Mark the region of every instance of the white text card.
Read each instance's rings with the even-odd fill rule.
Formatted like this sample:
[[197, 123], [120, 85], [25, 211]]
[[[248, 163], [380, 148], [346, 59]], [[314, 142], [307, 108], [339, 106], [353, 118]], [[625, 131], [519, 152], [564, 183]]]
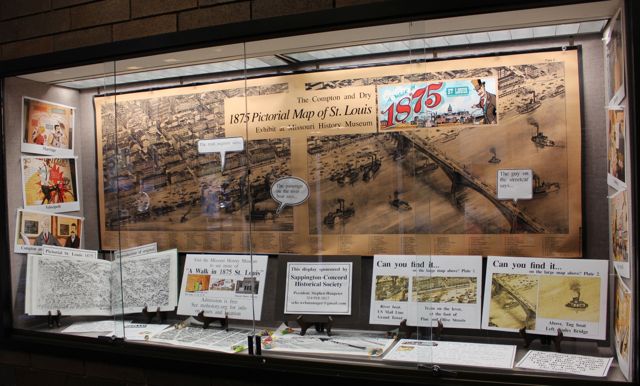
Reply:
[[352, 262], [288, 262], [287, 267], [287, 273], [285, 307], [285, 314], [311, 314], [334, 315], [351, 315], [352, 279]]
[[533, 196], [533, 172], [529, 169], [506, 169], [502, 170], [498, 170], [497, 179], [497, 198], [500, 200], [508, 200], [531, 199]]
[[210, 255], [188, 254], [186, 258], [178, 307], [178, 315], [197, 315], [204, 310], [204, 316], [213, 317], [223, 317], [227, 316], [232, 319], [252, 320], [255, 316], [256, 320], [260, 320], [266, 275], [268, 255]]
[[559, 353], [530, 350], [515, 367], [552, 372], [566, 373], [584, 376], [605, 377], [608, 371], [613, 359], [612, 357], [598, 357]]

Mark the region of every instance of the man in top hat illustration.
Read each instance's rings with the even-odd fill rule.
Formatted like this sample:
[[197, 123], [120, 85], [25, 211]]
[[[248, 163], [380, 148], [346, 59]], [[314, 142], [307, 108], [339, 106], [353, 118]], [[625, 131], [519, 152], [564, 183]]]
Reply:
[[70, 229], [70, 234], [68, 238], [66, 239], [64, 247], [71, 248], [79, 248], [80, 242], [79, 238], [77, 234], [77, 228], [76, 224], [71, 224]]
[[490, 93], [486, 91], [485, 86], [485, 82], [480, 79], [475, 79], [470, 81], [475, 89], [480, 99], [478, 103], [471, 107], [481, 108], [483, 112], [484, 119], [483, 124], [491, 124], [496, 123], [496, 98], [495, 94]]

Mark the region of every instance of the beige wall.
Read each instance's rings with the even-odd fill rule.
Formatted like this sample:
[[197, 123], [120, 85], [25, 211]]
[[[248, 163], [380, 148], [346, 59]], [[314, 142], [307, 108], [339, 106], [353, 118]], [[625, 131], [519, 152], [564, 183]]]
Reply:
[[0, 0], [0, 61], [131, 39], [218, 25], [235, 23], [293, 14], [300, 14], [383, 1], [379, 0], [98, 0]]

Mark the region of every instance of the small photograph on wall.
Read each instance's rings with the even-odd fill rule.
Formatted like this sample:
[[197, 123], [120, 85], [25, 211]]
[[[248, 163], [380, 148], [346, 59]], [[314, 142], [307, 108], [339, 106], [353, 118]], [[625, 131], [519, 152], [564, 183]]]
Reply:
[[79, 249], [83, 236], [83, 228], [84, 218], [80, 217], [62, 215], [58, 215], [46, 212], [18, 209], [16, 219], [16, 229], [14, 243], [14, 253], [28, 253], [41, 254], [43, 245], [58, 246]]
[[608, 174], [607, 178], [608, 184], [618, 190], [622, 190], [626, 188], [625, 176], [626, 168], [625, 148], [626, 144], [625, 117], [624, 109], [610, 109], [608, 112], [608, 127], [607, 146]]
[[613, 18], [605, 34], [605, 65], [607, 66], [606, 73], [607, 80], [606, 83], [607, 100], [609, 101], [609, 105], [619, 105], [625, 96], [624, 77], [624, 62], [625, 58], [624, 53], [624, 44], [622, 26], [622, 12], [618, 11], [617, 15]]
[[77, 181], [76, 158], [32, 157], [24, 156], [22, 160], [22, 169], [23, 197], [25, 209], [42, 210], [57, 213], [75, 211], [80, 210], [80, 202]]
[[22, 129], [23, 135], [21, 152], [40, 154], [52, 156], [64, 156], [69, 157], [73, 156], [73, 151], [75, 108], [59, 104], [27, 97], [23, 97]]
[[615, 268], [620, 275], [627, 278], [631, 277], [630, 276], [629, 256], [630, 246], [629, 217], [630, 213], [628, 197], [626, 189], [617, 193], [609, 198], [609, 212], [610, 258], [613, 262]]
[[631, 380], [630, 365], [632, 362], [634, 350], [633, 351], [632, 328], [633, 324], [631, 319], [633, 314], [632, 305], [633, 305], [631, 292], [629, 288], [619, 276], [616, 279], [614, 319], [615, 344], [616, 352], [620, 369], [628, 380]]

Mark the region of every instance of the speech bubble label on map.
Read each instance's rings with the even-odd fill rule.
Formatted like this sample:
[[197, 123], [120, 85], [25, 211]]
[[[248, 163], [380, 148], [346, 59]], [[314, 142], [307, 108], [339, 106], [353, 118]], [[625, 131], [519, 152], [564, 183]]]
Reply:
[[533, 171], [530, 169], [502, 169], [497, 171], [497, 196], [498, 200], [511, 200], [532, 199], [533, 195]]
[[221, 171], [224, 170], [226, 155], [227, 152], [235, 152], [244, 150], [244, 137], [231, 137], [229, 138], [220, 138], [205, 140], [198, 140], [198, 152], [202, 154], [213, 153], [220, 153]]
[[277, 180], [272, 184], [270, 192], [273, 199], [280, 204], [275, 215], [279, 215], [282, 210], [287, 206], [295, 206], [304, 203], [308, 198], [310, 194], [308, 184], [303, 180], [297, 177], [287, 176], [288, 177], [283, 177]]

